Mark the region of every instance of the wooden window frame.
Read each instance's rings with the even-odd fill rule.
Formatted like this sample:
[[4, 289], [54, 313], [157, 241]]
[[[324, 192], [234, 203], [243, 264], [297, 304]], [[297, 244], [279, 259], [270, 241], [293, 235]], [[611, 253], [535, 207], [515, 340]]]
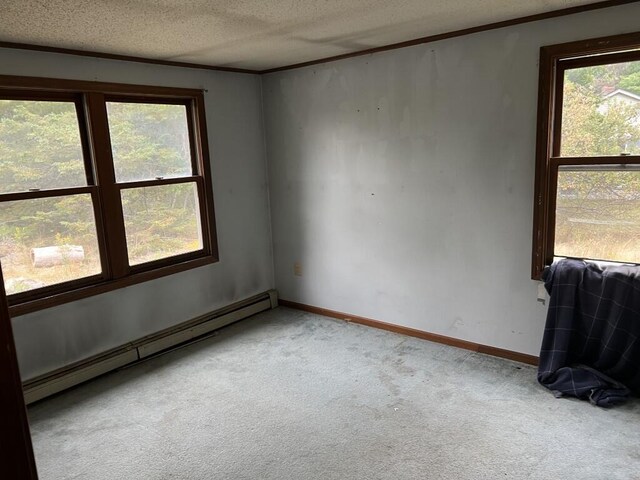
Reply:
[[[92, 198], [102, 270], [100, 274], [48, 286], [8, 296], [11, 316], [21, 315], [217, 262], [219, 261], [203, 90], [29, 77], [6, 76], [0, 75], [0, 99], [74, 101], [76, 108], [85, 166], [87, 186], [0, 194], [0, 200], [7, 201], [78, 194], [90, 194]], [[130, 182], [116, 182], [106, 107], [109, 101], [184, 105], [186, 109], [192, 164], [192, 175]], [[198, 203], [203, 248], [196, 251], [130, 266], [129, 264], [120, 191], [124, 189], [193, 183], [198, 193]]]
[[0, 386], [0, 413], [0, 452], [2, 452], [2, 469], [8, 478], [34, 480], [38, 478], [23, 391], [16, 351], [2, 273], [0, 267]]
[[554, 261], [555, 215], [558, 169], [564, 165], [601, 165], [640, 164], [640, 156], [615, 156], [561, 157], [560, 152], [564, 73], [567, 69], [640, 60], [640, 51], [629, 52], [640, 49], [640, 32], [592, 39], [542, 47], [540, 51], [536, 151], [533, 223], [532, 260], [531, 278], [540, 281], [543, 269]]

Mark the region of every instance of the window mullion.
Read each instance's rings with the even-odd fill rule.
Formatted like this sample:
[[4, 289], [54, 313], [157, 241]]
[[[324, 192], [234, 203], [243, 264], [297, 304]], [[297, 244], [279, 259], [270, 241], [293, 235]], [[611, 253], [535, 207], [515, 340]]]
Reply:
[[610, 155], [612, 156], [601, 156], [579, 157], [553, 157], [550, 159], [550, 163], [556, 163], [560, 165], [610, 165], [633, 164], [640, 164], [640, 156], [636, 155], [620, 155], [616, 156]]
[[192, 109], [191, 116], [194, 122], [193, 126], [194, 146], [198, 163], [197, 168], [202, 179], [201, 184], [199, 184], [199, 198], [201, 213], [203, 232], [203, 238], [206, 242], [205, 249], [218, 260], [218, 249], [216, 227], [214, 202], [213, 198], [212, 183], [210, 177], [210, 170], [206, 120], [205, 115], [205, 101], [203, 93], [199, 93], [194, 99], [190, 109]]
[[213, 246], [209, 228], [207, 228], [209, 219], [208, 218], [209, 212], [207, 211], [206, 188], [205, 183], [201, 177], [196, 179], [196, 186], [198, 194], [198, 206], [200, 218], [203, 249], [208, 253], [215, 253]]
[[122, 206], [119, 190], [116, 185], [108, 123], [107, 113], [104, 94], [98, 93], [87, 93], [85, 99], [92, 151], [94, 161], [100, 200], [102, 223], [105, 229], [101, 240], [106, 243], [106, 254], [109, 262], [109, 276], [114, 279], [125, 277], [129, 272], [125, 231]]
[[554, 70], [553, 105], [552, 136], [551, 141], [551, 157], [559, 157], [561, 153], [563, 102], [564, 98], [564, 81], [565, 69], [560, 65], [556, 64]]
[[192, 175], [196, 176], [198, 175], [202, 175], [202, 170], [199, 162], [198, 141], [198, 136], [196, 133], [196, 128], [197, 122], [195, 116], [193, 100], [187, 106], [187, 120], [189, 140], [192, 171]]
[[24, 200], [46, 198], [56, 197], [71, 196], [86, 193], [91, 193], [95, 187], [89, 186], [83, 187], [75, 187], [44, 190], [37, 190], [22, 192], [15, 192], [0, 194], [0, 202], [4, 202]]
[[85, 170], [85, 176], [87, 184], [92, 186], [96, 185], [95, 176], [95, 171], [90, 150], [90, 145], [89, 134], [87, 125], [88, 121], [85, 112], [85, 107], [83, 103], [81, 95], [77, 95], [75, 100], [76, 112], [80, 134]]
[[556, 228], [556, 209], [557, 197], [558, 175], [558, 163], [552, 161], [549, 166], [548, 191], [547, 204], [548, 208], [545, 244], [545, 255], [544, 259], [545, 265], [549, 265], [553, 262]]
[[173, 185], [187, 183], [192, 183], [200, 179], [202, 177], [194, 176], [186, 176], [184, 177], [176, 177], [166, 178], [160, 177], [156, 179], [152, 180], [145, 180], [126, 182], [121, 182], [116, 184], [119, 190], [157, 186], [168, 185]]

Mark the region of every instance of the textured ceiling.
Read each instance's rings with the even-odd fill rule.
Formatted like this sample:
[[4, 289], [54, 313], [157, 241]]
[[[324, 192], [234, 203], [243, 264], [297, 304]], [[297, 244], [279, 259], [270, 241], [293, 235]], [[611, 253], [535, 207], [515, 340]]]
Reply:
[[451, 31], [591, 3], [595, 0], [286, 0], [0, 0], [0, 41], [32, 44], [174, 61], [259, 70], [283, 66], [352, 52]]

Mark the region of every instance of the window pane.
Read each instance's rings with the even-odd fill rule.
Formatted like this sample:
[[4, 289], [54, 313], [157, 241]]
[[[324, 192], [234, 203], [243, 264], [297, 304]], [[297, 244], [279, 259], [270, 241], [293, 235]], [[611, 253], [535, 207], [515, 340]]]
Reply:
[[7, 293], [12, 294], [101, 273], [101, 268], [93, 209], [90, 194], [71, 196], [6, 202], [0, 203], [0, 255]]
[[563, 102], [561, 150], [561, 156], [589, 156], [631, 154], [640, 154], [640, 61], [571, 69], [565, 72]]
[[129, 260], [130, 265], [134, 265], [203, 249], [197, 191], [196, 183], [187, 184], [126, 189], [121, 192], [123, 205]]
[[124, 182], [154, 179], [160, 177], [164, 178], [190, 176], [192, 172], [190, 147], [186, 107], [181, 105], [152, 104], [108, 102], [107, 106], [110, 132], [116, 178], [117, 182]]
[[75, 104], [70, 102], [34, 101], [0, 100], [0, 193], [25, 191], [31, 189], [48, 189], [79, 186], [86, 185], [86, 180], [78, 121]]
[[558, 183], [555, 242], [554, 252], [556, 256], [563, 256], [635, 263], [640, 263], [640, 172], [636, 169], [614, 170], [614, 166], [579, 171], [575, 168], [567, 167], [561, 169], [558, 175]]

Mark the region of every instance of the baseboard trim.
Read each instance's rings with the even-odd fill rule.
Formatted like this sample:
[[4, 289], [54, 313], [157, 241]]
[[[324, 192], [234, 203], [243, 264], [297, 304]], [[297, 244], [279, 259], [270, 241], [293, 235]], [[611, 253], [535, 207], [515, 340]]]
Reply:
[[372, 319], [349, 314], [310, 305], [279, 299], [279, 305], [295, 309], [309, 312], [358, 324], [418, 338], [497, 357], [503, 358], [522, 363], [537, 366], [538, 364], [538, 357], [526, 354], [458, 339], [442, 335], [402, 326], [392, 324]]
[[102, 357], [75, 369], [64, 374], [59, 374], [55, 373], [45, 380], [30, 384], [24, 387], [24, 392], [25, 404], [28, 405], [52, 395], [63, 391], [139, 360], [138, 354], [135, 349], [121, 348], [120, 351], [110, 353]]
[[185, 345], [205, 337], [218, 329], [277, 306], [277, 291], [271, 290], [230, 305], [129, 343], [29, 380], [23, 383], [25, 403], [30, 404], [117, 369], [137, 363], [153, 355], [157, 355], [181, 345]]
[[140, 359], [146, 358], [169, 349], [177, 345], [188, 343], [189, 341], [203, 336], [218, 329], [271, 308], [271, 303], [268, 297], [253, 304], [245, 306], [222, 315], [211, 317], [194, 325], [188, 325], [177, 331], [162, 335], [159, 335], [152, 339], [142, 341], [136, 346]]

